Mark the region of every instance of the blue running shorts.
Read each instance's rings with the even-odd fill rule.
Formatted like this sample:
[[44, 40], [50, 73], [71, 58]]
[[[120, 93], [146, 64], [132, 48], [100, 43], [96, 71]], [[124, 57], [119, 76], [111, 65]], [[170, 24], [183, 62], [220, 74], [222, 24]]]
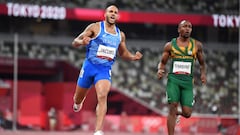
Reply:
[[78, 86], [84, 88], [90, 88], [93, 83], [94, 85], [100, 80], [109, 80], [111, 83], [111, 66], [105, 66], [98, 64], [94, 64], [87, 60], [85, 60], [81, 69], [79, 75], [77, 82]]

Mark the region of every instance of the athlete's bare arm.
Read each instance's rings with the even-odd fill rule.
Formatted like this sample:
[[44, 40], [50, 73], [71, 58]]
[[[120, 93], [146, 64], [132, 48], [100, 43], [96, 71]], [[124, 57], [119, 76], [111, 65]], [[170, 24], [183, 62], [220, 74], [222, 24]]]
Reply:
[[72, 45], [72, 46], [77, 47], [82, 46], [80, 45], [85, 45], [89, 44], [89, 43], [91, 39], [91, 38], [95, 37], [98, 32], [100, 28], [99, 29], [99, 24], [97, 23], [93, 23], [89, 25], [88, 25], [82, 33], [77, 37], [73, 40]]
[[121, 58], [125, 60], [134, 60], [132, 61], [138, 60], [142, 58], [142, 54], [138, 51], [134, 54], [136, 55], [133, 54], [127, 49], [126, 44], [126, 38], [124, 32], [121, 32], [121, 41], [118, 49], [118, 53]]
[[158, 65], [158, 72], [157, 73], [158, 79], [160, 79], [164, 76], [165, 70], [165, 65], [166, 65], [170, 55], [171, 47], [171, 42], [167, 42], [169, 43], [166, 43], [164, 47], [164, 51], [163, 51], [161, 60]]
[[203, 50], [202, 43], [198, 41], [196, 41], [197, 51], [197, 58], [199, 62], [200, 66], [201, 80], [203, 84], [206, 84], [207, 80], [206, 79], [206, 70], [205, 63], [203, 55]]

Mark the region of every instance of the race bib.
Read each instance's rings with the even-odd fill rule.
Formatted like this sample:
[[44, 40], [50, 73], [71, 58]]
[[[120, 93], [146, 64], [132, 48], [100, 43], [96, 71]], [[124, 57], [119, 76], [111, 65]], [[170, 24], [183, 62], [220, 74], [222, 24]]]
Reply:
[[97, 57], [104, 59], [112, 60], [115, 56], [116, 52], [116, 48], [106, 46], [102, 45], [99, 45], [97, 52]]
[[191, 74], [191, 69], [192, 63], [190, 62], [174, 61], [173, 66], [173, 73], [178, 74]]

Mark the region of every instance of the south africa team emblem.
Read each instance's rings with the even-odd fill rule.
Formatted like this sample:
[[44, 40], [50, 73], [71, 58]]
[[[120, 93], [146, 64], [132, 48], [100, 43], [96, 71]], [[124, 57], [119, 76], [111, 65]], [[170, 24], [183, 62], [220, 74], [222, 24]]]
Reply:
[[188, 51], [188, 55], [192, 55], [192, 51]]

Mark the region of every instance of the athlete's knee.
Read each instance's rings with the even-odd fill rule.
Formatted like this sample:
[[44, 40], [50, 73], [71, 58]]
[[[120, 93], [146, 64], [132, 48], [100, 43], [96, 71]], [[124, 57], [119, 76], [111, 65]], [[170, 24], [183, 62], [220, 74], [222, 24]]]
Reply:
[[191, 112], [182, 112], [182, 116], [186, 118], [190, 118], [191, 116]]
[[103, 92], [99, 92], [98, 94], [97, 92], [97, 96], [98, 102], [103, 102], [107, 100], [107, 93]]
[[169, 106], [169, 115], [171, 115], [175, 116], [177, 113], [177, 111], [178, 103], [177, 103], [173, 102], [175, 103], [170, 103]]
[[110, 90], [111, 83], [107, 80], [99, 80], [96, 84], [96, 90], [98, 102], [105, 102], [107, 101], [107, 97]]
[[106, 100], [107, 99], [107, 95], [105, 94], [100, 94], [97, 96], [98, 100]]
[[192, 108], [187, 106], [183, 106], [182, 109], [182, 116], [186, 118], [190, 118], [192, 113]]

